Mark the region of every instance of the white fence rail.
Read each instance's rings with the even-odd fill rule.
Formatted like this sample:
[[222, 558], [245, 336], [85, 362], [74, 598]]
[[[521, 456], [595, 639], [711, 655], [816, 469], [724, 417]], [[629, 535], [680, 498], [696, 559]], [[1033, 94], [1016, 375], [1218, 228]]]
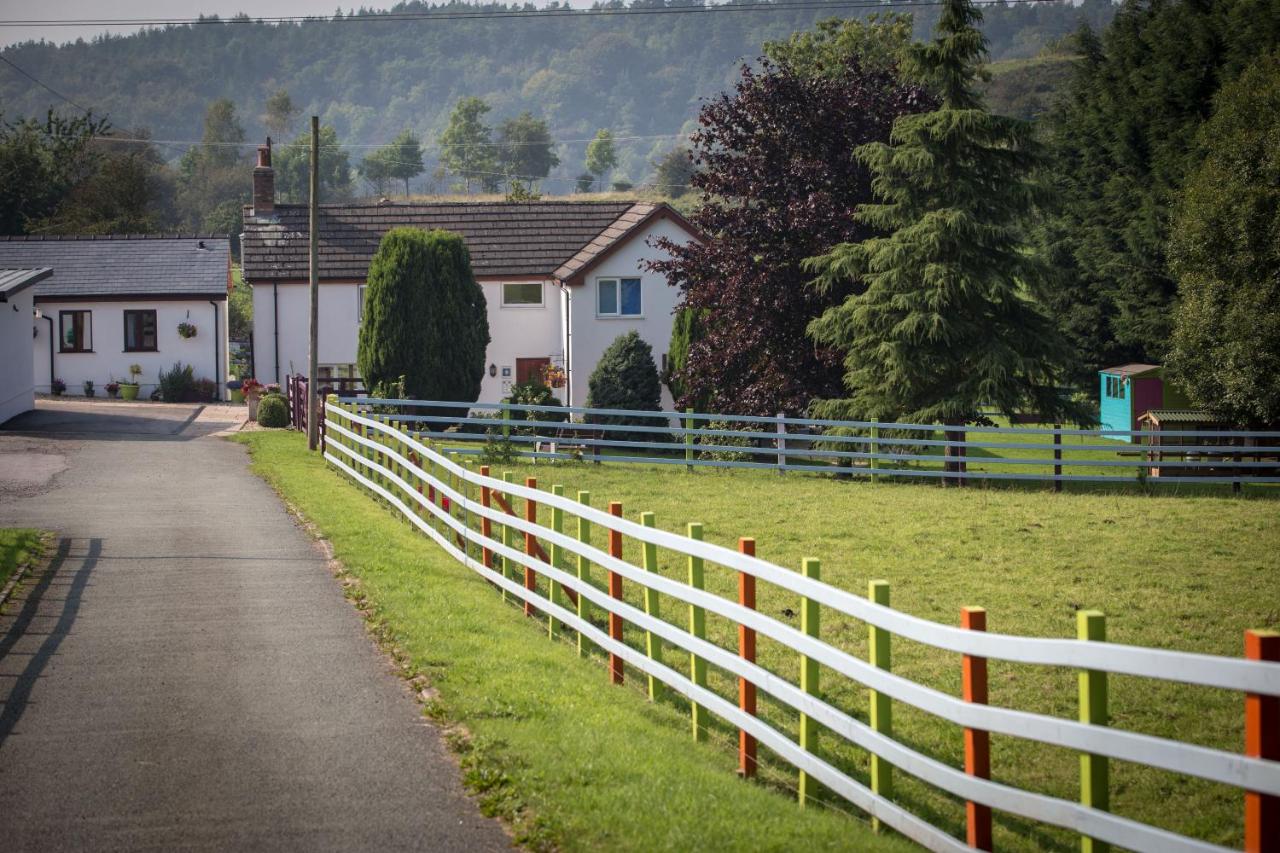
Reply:
[[[1273, 754], [1243, 755], [1110, 727], [1102, 720], [1079, 722], [965, 700], [902, 677], [822, 641], [817, 626], [820, 607], [845, 614], [889, 633], [980, 660], [988, 658], [1080, 670], [1091, 702], [1105, 708], [1105, 672], [1241, 691], [1256, 703], [1280, 702], [1280, 664], [1087, 641], [1011, 636], [953, 627], [914, 617], [819, 581], [816, 560], [801, 574], [746, 554], [621, 518], [620, 504], [606, 512], [557, 494], [496, 478], [435, 450], [410, 433], [332, 397], [326, 405], [325, 458], [339, 470], [389, 503], [447, 552], [525, 606], [526, 614], [540, 613], [608, 653], [615, 682], [629, 665], [651, 677], [651, 694], [665, 684], [700, 709], [722, 718], [799, 770], [880, 821], [932, 850], [968, 850], [964, 843], [823, 759], [814, 738], [797, 740], [706, 687], [704, 662], [742, 679], [800, 714], [801, 732], [815, 723], [902, 771], [966, 801], [1134, 850], [1197, 851], [1225, 849], [1105, 811], [1106, 764], [1093, 764], [1093, 790], [1081, 803], [1023, 790], [948, 765], [899, 742], [876, 724], [865, 723], [818, 697], [816, 682], [797, 684], [757, 664], [744, 647], [732, 651], [660, 617], [661, 600], [720, 616], [783, 645], [805, 661], [949, 722], [980, 733], [999, 733], [1081, 752], [1087, 763], [1114, 758], [1241, 788], [1267, 809], [1280, 809], [1280, 763]], [[703, 589], [659, 574], [648, 553], [656, 548], [742, 573], [798, 595], [815, 618], [801, 630], [753, 609], [754, 601], [733, 602]], [[645, 544], [646, 566], [637, 566], [622, 559], [622, 537]], [[643, 610], [622, 600], [622, 582], [637, 584], [645, 591]], [[685, 673], [664, 661], [663, 645], [693, 656]], [[646, 632], [644, 651], [624, 642], [623, 623]], [[608, 551], [591, 545], [589, 527], [608, 532]], [[611, 615], [608, 633], [587, 618], [591, 610]], [[608, 573], [607, 589], [591, 581], [591, 568]], [[538, 506], [552, 511], [551, 527], [536, 521]], [[581, 521], [576, 537], [565, 532], [565, 517]], [[518, 500], [524, 502], [525, 518], [513, 513]], [[1265, 637], [1267, 657], [1275, 651], [1273, 639]]]
[[513, 454], [524, 458], [773, 470], [830, 473], [861, 477], [942, 479], [960, 484], [971, 481], [1044, 481], [1059, 489], [1064, 482], [1111, 483], [1140, 480], [1155, 484], [1207, 484], [1280, 483], [1280, 432], [1216, 430], [1123, 431], [1033, 427], [983, 427], [695, 413], [653, 412], [588, 408], [342, 397], [341, 402], [373, 417], [402, 424], [424, 438], [477, 444], [461, 453], [481, 454], [480, 442], [509, 441]]

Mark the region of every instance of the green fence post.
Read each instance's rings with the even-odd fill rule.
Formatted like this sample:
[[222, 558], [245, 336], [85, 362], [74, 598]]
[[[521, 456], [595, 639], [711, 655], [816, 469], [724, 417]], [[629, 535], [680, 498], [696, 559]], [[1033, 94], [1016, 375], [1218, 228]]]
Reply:
[[511, 426], [511, 413], [504, 403], [501, 408], [503, 425], [502, 428], [502, 432], [504, 440], [509, 439]]
[[[580, 588], [589, 582], [590, 560], [584, 555], [578, 553], [576, 563], [576, 573], [580, 583]], [[591, 540], [590, 521], [580, 516], [577, 519], [576, 539], [580, 542], [589, 545]], [[577, 615], [580, 620], [586, 620], [588, 614], [586, 597], [580, 590], [577, 602]], [[590, 506], [590, 491], [579, 490], [577, 494], [577, 501], [584, 506]], [[583, 632], [579, 632], [577, 639], [578, 654], [585, 657], [586, 652]]]
[[[658, 663], [662, 663], [662, 641], [660, 637], [647, 630], [645, 636], [646, 657]], [[643, 542], [643, 567], [647, 572], [658, 573], [657, 547], [654, 543]], [[656, 619], [659, 618], [659, 593], [647, 585], [644, 590], [644, 603], [646, 615]], [[648, 694], [651, 701], [658, 701], [662, 696], [663, 684], [656, 676], [648, 675]], [[656, 526], [655, 516], [653, 512], [643, 512], [641, 516], [641, 525], [652, 528]]]
[[878, 467], [877, 455], [879, 451], [879, 433], [878, 418], [871, 418], [870, 439], [871, 437], [870, 447], [871, 459], [870, 457], [871, 480], [872, 484], [878, 482], [878, 475], [875, 473]]
[[[1107, 676], [1103, 671], [1081, 670], [1078, 675], [1079, 689], [1079, 720], [1084, 724], [1108, 726]], [[1106, 756], [1081, 753], [1081, 805], [1109, 812], [1109, 762]], [[1102, 612], [1094, 610], [1077, 611], [1077, 631], [1079, 641], [1105, 642], [1105, 617]], [[1111, 845], [1087, 836], [1081, 836], [1081, 853], [1107, 853]]]
[[[548, 577], [548, 596], [550, 603], [559, 604], [563, 598], [561, 586], [553, 577]], [[557, 533], [563, 533], [564, 511], [558, 507], [552, 507], [552, 530]], [[550, 547], [549, 560], [553, 568], [560, 569], [561, 565], [563, 550], [560, 545], [552, 543]], [[548, 634], [551, 639], [558, 639], [560, 635], [555, 617], [548, 614]], [[564, 497], [564, 485], [553, 485], [551, 489], [553, 496]]]
[[691, 407], [687, 407], [685, 411], [687, 416], [684, 420], [685, 432], [684, 439], [685, 451], [684, 449], [686, 468], [687, 472], [692, 472], [693, 468], [693, 435], [688, 431], [693, 429], [693, 418], [689, 417], [695, 410]]
[[[800, 606], [801, 630], [804, 634], [815, 639], [819, 638], [820, 622], [819, 600], [802, 597]], [[806, 694], [817, 696], [819, 687], [819, 667], [817, 661], [802, 654], [800, 664], [800, 687]], [[816, 755], [818, 744], [818, 731], [816, 722], [802, 712], [799, 722], [799, 746], [806, 752]], [[799, 771], [798, 802], [802, 808], [817, 792], [817, 783], [805, 771]], [[820, 581], [820, 560], [806, 557], [802, 562], [802, 576]]]
[[[885, 736], [892, 736], [892, 707], [890, 697], [875, 690], [870, 690], [870, 725], [873, 730]], [[887, 630], [871, 625], [869, 629], [869, 661], [874, 667], [886, 670], [891, 669], [890, 634]], [[878, 755], [872, 754], [870, 758], [870, 778], [872, 791], [886, 798], [892, 798], [892, 767]], [[871, 580], [868, 586], [868, 598], [873, 602], [887, 607], [890, 603], [890, 584], [883, 580]], [[883, 828], [880, 821], [873, 817], [872, 822], [873, 829], [878, 832]]]
[[[710, 719], [707, 709], [694, 702], [691, 706], [693, 736], [695, 741], [706, 741], [708, 737], [708, 726]], [[689, 605], [689, 631], [695, 638], [706, 639], [706, 618], [704, 608], [694, 605]], [[693, 589], [703, 590], [705, 583], [703, 559], [695, 556], [688, 556], [688, 583]], [[707, 668], [706, 661], [701, 659], [694, 653], [690, 653], [690, 665], [691, 679], [696, 686], [707, 687]], [[703, 538], [703, 526], [699, 523], [689, 523], [687, 527], [688, 538], [700, 542]]]

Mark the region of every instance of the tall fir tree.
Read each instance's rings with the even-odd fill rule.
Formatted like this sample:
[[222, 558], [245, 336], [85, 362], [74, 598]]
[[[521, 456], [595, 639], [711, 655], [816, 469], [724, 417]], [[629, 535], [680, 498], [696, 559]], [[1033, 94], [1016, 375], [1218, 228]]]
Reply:
[[808, 263], [822, 290], [854, 285], [859, 289], [809, 325], [810, 334], [821, 345], [843, 349], [847, 398], [819, 403], [818, 414], [959, 425], [982, 420], [987, 406], [1009, 414], [1031, 411], [1053, 419], [1087, 417], [1058, 392], [1067, 350], [1055, 325], [1034, 301], [1045, 268], [1025, 247], [1024, 226], [1035, 213], [1042, 191], [1032, 176], [1041, 159], [1030, 123], [986, 112], [976, 86], [987, 47], [977, 26], [982, 14], [969, 0], [945, 0], [934, 40], [910, 46], [905, 69], [939, 96], [937, 110], [897, 118], [888, 144], [876, 142], [858, 147], [857, 155], [873, 174], [872, 188], [882, 203], [862, 205], [855, 217], [886, 236], [841, 245]]

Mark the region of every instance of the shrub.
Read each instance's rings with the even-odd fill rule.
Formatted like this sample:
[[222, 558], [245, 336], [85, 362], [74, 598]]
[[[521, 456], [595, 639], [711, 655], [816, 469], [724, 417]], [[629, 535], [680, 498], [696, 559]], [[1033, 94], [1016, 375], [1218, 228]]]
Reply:
[[[757, 455], [742, 451], [728, 450], [701, 450], [698, 458], [706, 460], [741, 462], [753, 461], [757, 460]], [[698, 445], [715, 445], [731, 447], [751, 447], [755, 444], [752, 438], [745, 436], [698, 436]], [[712, 421], [707, 423], [705, 428], [713, 430], [735, 430], [744, 429], [751, 432], [752, 427], [740, 428], [727, 421]]]
[[[550, 388], [539, 382], [531, 381], [514, 385], [509, 396], [503, 399], [504, 403], [519, 405], [554, 406], [563, 406], [562, 400], [554, 396]], [[569, 418], [567, 412], [512, 411], [511, 420], [515, 423], [522, 421], [550, 421], [560, 423], [567, 422]], [[519, 433], [528, 435], [553, 436], [556, 431], [556, 427], [516, 427]]]
[[281, 428], [288, 425], [288, 413], [285, 398], [278, 394], [270, 394], [261, 399], [258, 406], [257, 421], [262, 427], [275, 428]]
[[460, 235], [438, 230], [430, 231], [405, 227], [388, 230], [370, 264], [363, 321], [360, 327], [357, 362], [367, 388], [374, 389], [404, 378], [405, 395], [417, 399], [472, 402], [478, 398], [485, 365], [485, 351], [490, 340], [485, 296], [474, 278], [467, 249]]
[[216, 400], [218, 391], [216, 383], [212, 380], [207, 378], [201, 378], [195, 381], [194, 392], [197, 400], [202, 401], [212, 401]]
[[[603, 353], [588, 382], [588, 407], [660, 412], [661, 384], [650, 346], [633, 330], [617, 338]], [[608, 424], [655, 426], [663, 425], [661, 419], [630, 415], [595, 416], [597, 423]], [[636, 441], [663, 441], [669, 438], [665, 433], [628, 433], [610, 430], [607, 434], [609, 439]]]
[[192, 365], [184, 365], [179, 361], [174, 364], [172, 370], [168, 372], [161, 370], [158, 375], [158, 389], [161, 399], [167, 402], [190, 402], [196, 393], [196, 383]]

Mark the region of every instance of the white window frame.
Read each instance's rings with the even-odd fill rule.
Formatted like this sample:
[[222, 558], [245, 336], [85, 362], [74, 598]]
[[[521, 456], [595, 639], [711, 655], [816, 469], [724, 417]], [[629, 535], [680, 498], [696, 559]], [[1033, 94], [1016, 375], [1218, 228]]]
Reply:
[[[604, 319], [621, 319], [632, 320], [644, 318], [645, 303], [642, 278], [638, 276], [607, 276], [597, 278], [596, 317]], [[640, 311], [635, 314], [623, 314], [622, 309], [621, 284], [625, 280], [634, 280], [638, 283], [640, 290]], [[600, 299], [603, 286], [607, 283], [611, 283], [616, 287], [615, 294], [615, 303], [617, 310], [612, 313], [605, 313], [601, 311]]]
[[361, 326], [363, 322], [365, 298], [368, 286], [367, 284], [357, 285], [356, 291], [357, 299], [357, 327]]
[[[545, 307], [545, 286], [544, 282], [529, 282], [505, 282], [499, 285], [501, 289], [500, 298], [500, 304], [502, 308], [506, 308], [522, 310], [531, 309], [540, 309]], [[535, 303], [510, 303], [506, 301], [506, 287], [509, 285], [515, 286], [526, 285], [534, 285], [538, 285], [539, 301]]]

